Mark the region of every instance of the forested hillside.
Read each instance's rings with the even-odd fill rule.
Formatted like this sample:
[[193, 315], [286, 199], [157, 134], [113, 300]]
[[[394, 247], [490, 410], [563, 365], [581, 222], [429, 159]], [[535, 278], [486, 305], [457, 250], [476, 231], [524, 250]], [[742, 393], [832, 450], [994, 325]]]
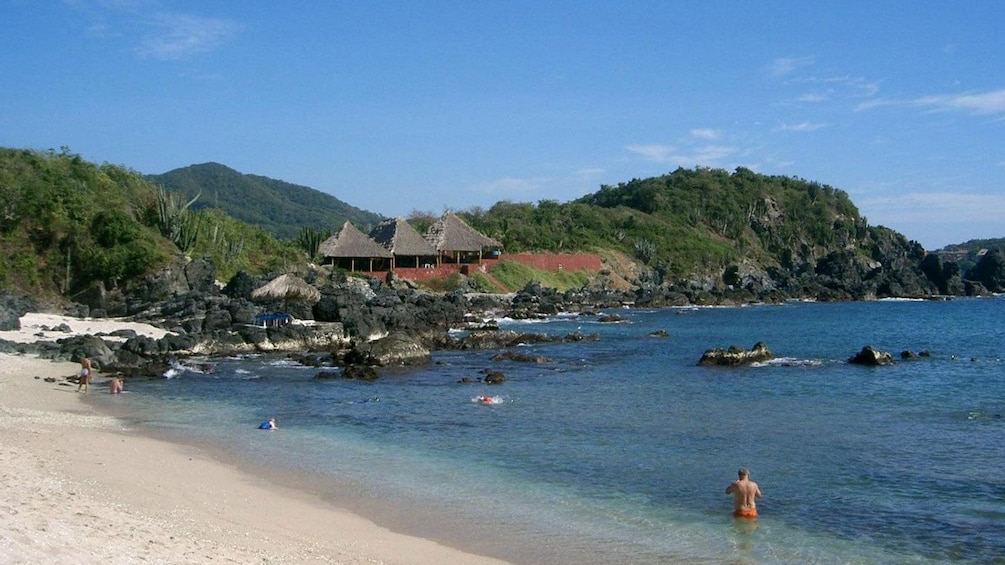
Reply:
[[761, 175], [742, 168], [732, 172], [710, 169], [681, 169], [660, 177], [632, 181], [614, 186], [602, 186], [599, 191], [567, 204], [544, 201], [535, 206], [502, 202], [485, 211], [469, 211], [468, 220], [488, 234], [503, 241], [508, 251], [533, 250], [561, 250], [613, 247], [632, 254], [643, 262], [680, 275], [718, 268], [742, 260], [790, 267], [805, 260], [852, 247], [868, 257], [871, 244], [879, 240], [899, 240], [905, 248], [917, 252], [903, 237], [887, 229], [870, 227], [844, 192], [825, 185], [794, 178]]
[[883, 297], [977, 294], [1001, 288], [998, 276], [986, 276], [970, 282], [958, 265], [927, 254], [921, 245], [888, 228], [870, 225], [843, 191], [822, 184], [791, 177], [761, 175], [742, 167], [732, 171], [702, 168], [680, 169], [663, 176], [604, 186], [597, 192], [565, 204], [545, 200], [536, 205], [502, 202], [487, 210], [474, 209], [463, 215], [474, 227], [503, 242], [507, 251], [557, 251], [618, 249], [648, 266], [638, 283], [642, 292], [671, 298], [676, 291], [691, 298], [698, 296], [733, 296], [735, 300], [777, 300], [799, 297], [839, 300]]
[[[790, 298], [861, 299], [889, 296], [969, 295], [1005, 291], [1005, 254], [997, 251], [984, 254], [972, 266], [931, 254], [891, 229], [869, 225], [843, 191], [804, 179], [761, 175], [742, 168], [732, 171], [682, 168], [663, 176], [606, 186], [573, 202], [498, 203], [487, 210], [475, 209], [459, 213], [475, 228], [504, 243], [506, 252], [620, 251], [638, 260], [624, 276], [654, 303], [669, 303], [682, 296], [688, 301], [743, 300], [782, 300]], [[92, 164], [69, 152], [0, 149], [0, 286], [37, 298], [69, 299], [87, 290], [122, 288], [182, 256], [212, 258], [219, 280], [227, 280], [241, 269], [256, 274], [289, 269], [313, 260], [305, 233], [325, 221], [293, 210], [328, 207], [334, 198], [308, 188], [245, 175], [219, 165], [203, 165], [174, 172], [174, 192], [166, 191], [135, 171], [120, 166]], [[279, 240], [266, 228], [249, 225], [223, 211], [225, 198], [235, 211], [276, 211], [278, 199], [292, 206], [273, 218], [284, 223], [290, 241]], [[357, 227], [365, 229], [380, 217], [365, 212]], [[411, 221], [421, 231], [431, 218], [415, 218]], [[198, 203], [219, 198], [221, 206], [198, 207]]]
[[340, 226], [347, 220], [367, 231], [384, 219], [378, 214], [354, 207], [328, 194], [314, 189], [260, 176], [244, 174], [217, 163], [206, 163], [177, 169], [158, 175], [147, 175], [148, 180], [163, 187], [166, 191], [182, 195], [187, 200], [200, 196], [193, 204], [194, 209], [213, 208], [221, 210], [231, 216], [251, 225], [267, 230], [280, 239], [291, 240], [297, 237], [303, 227], [309, 227], [330, 231]]
[[163, 192], [134, 171], [115, 165], [90, 163], [65, 149], [59, 153], [0, 148], [0, 287], [46, 302], [58, 302], [97, 286], [107, 289], [126, 285], [162, 267], [182, 254], [212, 257], [222, 277], [233, 275], [237, 270], [262, 271], [273, 269], [283, 264], [305, 260], [307, 256], [292, 246], [277, 241], [266, 231], [246, 225], [217, 210], [192, 211], [179, 198]]

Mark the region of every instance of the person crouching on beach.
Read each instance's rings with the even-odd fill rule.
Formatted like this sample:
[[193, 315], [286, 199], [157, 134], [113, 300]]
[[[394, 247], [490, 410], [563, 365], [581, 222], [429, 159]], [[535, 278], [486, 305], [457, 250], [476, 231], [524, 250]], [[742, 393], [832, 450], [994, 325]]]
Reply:
[[749, 479], [749, 471], [745, 468], [738, 469], [738, 479], [729, 485], [725, 490], [725, 494], [732, 494], [734, 498], [734, 517], [739, 518], [743, 518], [756, 519], [757, 513], [755, 499], [761, 497], [762, 495], [758, 485]]
[[82, 390], [86, 393], [92, 377], [92, 365], [91, 361], [88, 357], [84, 357], [81, 361], [81, 370], [78, 377], [78, 392]]
[[109, 380], [109, 392], [112, 394], [118, 394], [123, 392], [124, 387], [122, 379], [118, 377], [114, 377]]
[[275, 418], [271, 418], [259, 425], [259, 429], [266, 430], [272, 430], [277, 429], [276, 420]]

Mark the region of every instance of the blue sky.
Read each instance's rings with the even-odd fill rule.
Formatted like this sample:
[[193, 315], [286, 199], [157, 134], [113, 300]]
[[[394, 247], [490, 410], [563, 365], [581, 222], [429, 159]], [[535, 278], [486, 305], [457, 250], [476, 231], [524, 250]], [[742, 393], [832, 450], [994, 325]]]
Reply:
[[321, 189], [352, 205], [390, 216], [490, 206], [497, 202], [569, 201], [611, 184], [699, 166], [800, 177], [844, 189], [873, 225], [886, 225], [932, 249], [974, 238], [1005, 237], [1005, 33], [1005, 3], [986, 1], [717, 2], [713, 1], [332, 1], [0, 0], [4, 33], [0, 34], [0, 146], [47, 150], [65, 146], [91, 161], [119, 164], [150, 174], [213, 160], [238, 170]]

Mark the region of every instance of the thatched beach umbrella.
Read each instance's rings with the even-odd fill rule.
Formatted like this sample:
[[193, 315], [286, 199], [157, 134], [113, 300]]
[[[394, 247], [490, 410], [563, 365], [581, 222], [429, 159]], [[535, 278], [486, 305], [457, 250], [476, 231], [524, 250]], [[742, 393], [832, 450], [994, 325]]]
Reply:
[[282, 300], [287, 310], [290, 302], [306, 302], [315, 303], [319, 301], [321, 297], [320, 293], [316, 288], [297, 276], [290, 274], [284, 274], [250, 293], [253, 300], [262, 302]]

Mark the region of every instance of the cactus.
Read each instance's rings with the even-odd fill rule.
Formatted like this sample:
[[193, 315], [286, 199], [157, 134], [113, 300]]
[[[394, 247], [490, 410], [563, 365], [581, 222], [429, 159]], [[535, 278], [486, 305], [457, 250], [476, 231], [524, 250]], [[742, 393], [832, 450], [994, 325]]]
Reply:
[[314, 258], [317, 255], [320, 244], [328, 237], [328, 233], [319, 228], [313, 227], [302, 228], [296, 239], [297, 245], [307, 253], [310, 258]]
[[174, 193], [169, 194], [161, 187], [157, 194], [158, 226], [162, 235], [172, 241], [183, 251], [188, 251], [195, 242], [197, 227], [196, 225], [185, 227], [188, 222], [188, 209], [200, 197], [201, 192], [185, 204], [176, 198]]

